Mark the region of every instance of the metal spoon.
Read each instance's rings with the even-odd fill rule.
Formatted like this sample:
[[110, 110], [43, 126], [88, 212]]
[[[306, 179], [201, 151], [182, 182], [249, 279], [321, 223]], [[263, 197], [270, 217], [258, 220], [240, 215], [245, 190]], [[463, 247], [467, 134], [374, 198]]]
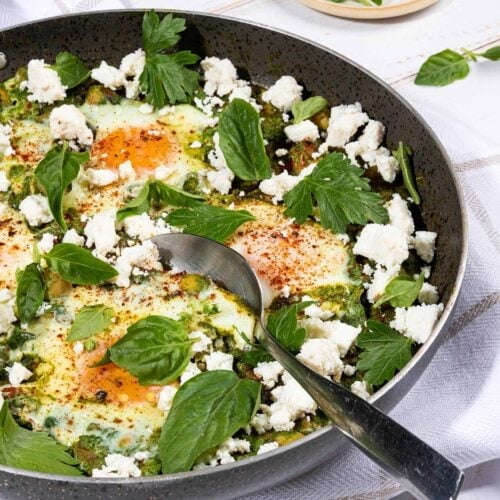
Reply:
[[342, 386], [319, 375], [301, 363], [275, 340], [265, 327], [262, 292], [257, 276], [243, 257], [232, 249], [204, 237], [179, 233], [161, 235], [151, 239], [158, 247], [162, 261], [177, 269], [209, 276], [230, 291], [243, 298], [258, 316], [257, 334], [261, 344], [304, 388], [333, 423], [339, 429], [370, 458], [419, 499], [449, 499], [457, 496], [463, 480], [463, 472], [435, 450], [363, 399], [350, 392]]

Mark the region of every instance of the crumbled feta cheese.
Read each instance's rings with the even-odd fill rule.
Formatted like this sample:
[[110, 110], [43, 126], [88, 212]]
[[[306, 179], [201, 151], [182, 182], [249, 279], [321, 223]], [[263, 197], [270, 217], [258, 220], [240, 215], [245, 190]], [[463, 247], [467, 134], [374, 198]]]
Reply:
[[143, 114], [152, 114], [154, 110], [154, 107], [151, 105], [147, 103], [145, 103], [139, 106], [139, 112]]
[[391, 155], [389, 150], [381, 146], [376, 152], [373, 162], [377, 168], [379, 173], [385, 181], [390, 183], [394, 182], [396, 175], [400, 169], [398, 160]]
[[119, 69], [107, 64], [105, 61], [102, 61], [99, 67], [92, 70], [91, 73], [91, 77], [95, 80], [102, 84], [106, 87], [112, 90], [116, 90], [124, 86], [126, 81], [124, 74]]
[[435, 242], [437, 237], [437, 233], [428, 231], [416, 231], [412, 243], [418, 255], [422, 258], [422, 260], [427, 263], [431, 263], [434, 259], [435, 247]]
[[299, 123], [287, 126], [284, 129], [285, 134], [289, 140], [293, 142], [297, 142], [306, 141], [313, 142], [319, 138], [319, 132], [318, 128], [312, 121], [308, 120], [304, 120]]
[[194, 362], [189, 362], [184, 371], [181, 375], [180, 378], [180, 382], [181, 386], [183, 384], [193, 377], [202, 372]]
[[286, 171], [279, 174], [272, 174], [271, 178], [263, 180], [259, 185], [259, 189], [263, 193], [273, 197], [272, 201], [274, 205], [283, 200], [285, 195], [297, 185], [300, 181], [314, 170], [316, 164], [312, 164], [302, 170], [299, 175], [291, 175]]
[[291, 290], [289, 285], [284, 285], [280, 292], [280, 296], [284, 298], [289, 298], [290, 296]]
[[357, 239], [357, 241], [353, 248], [354, 255], [361, 255], [387, 267], [391, 267], [399, 265], [409, 257], [407, 235], [398, 228], [392, 225], [368, 224], [362, 230]]
[[[307, 306], [304, 310], [305, 315], [311, 318], [318, 318], [324, 320], [331, 318], [334, 314], [330, 311], [324, 310], [320, 307], [315, 304], [310, 304], [312, 305]], [[304, 302], [308, 302], [314, 300], [307, 295], [304, 295], [301, 300]]]
[[124, 248], [121, 254], [116, 260], [115, 267], [119, 274], [115, 279], [116, 285], [122, 287], [130, 287], [130, 276], [132, 273], [134, 266], [148, 271], [155, 270], [161, 270], [162, 266], [159, 260], [159, 254], [158, 249], [152, 241], [148, 240], [141, 244], [130, 247]]
[[8, 373], [9, 383], [14, 387], [19, 387], [23, 381], [27, 380], [34, 374], [29, 370], [25, 366], [18, 362], [14, 362], [11, 367], [6, 367], [5, 369]]
[[76, 355], [81, 355], [84, 351], [85, 350], [84, 345], [81, 341], [76, 341], [73, 346], [73, 350]]
[[360, 137], [354, 142], [349, 143], [345, 145], [345, 149], [348, 156], [351, 161], [356, 165], [356, 157], [360, 156], [363, 160], [368, 162], [373, 156], [380, 145], [382, 143], [385, 132], [385, 128], [382, 123], [374, 120], [369, 120]]
[[265, 443], [260, 446], [257, 452], [257, 456], [258, 455], [269, 452], [278, 448], [279, 446], [278, 442], [274, 441], [266, 443]]
[[261, 404], [260, 408], [263, 412], [257, 412], [254, 416], [251, 421], [251, 426], [255, 429], [258, 434], [262, 434], [272, 428], [270, 421], [270, 407], [266, 405]]
[[436, 287], [428, 283], [424, 283], [418, 295], [418, 299], [421, 304], [437, 304], [439, 297], [438, 291]]
[[175, 112], [175, 106], [168, 106], [168, 105], [158, 110], [158, 114], [161, 118], [162, 117]]
[[35, 315], [37, 318], [41, 316], [47, 312], [52, 310], [52, 305], [48, 302], [43, 301], [42, 303], [37, 310]]
[[232, 455], [233, 454], [237, 453], [241, 454], [250, 452], [251, 447], [251, 443], [249, 441], [242, 439], [229, 438], [224, 442], [219, 447], [216, 452], [215, 458], [215, 462], [209, 465], [216, 465], [217, 462], [222, 465], [234, 462], [235, 460]]
[[385, 204], [390, 220], [390, 224], [398, 228], [409, 236], [415, 231], [414, 222], [406, 200], [403, 200], [399, 194], [394, 193], [392, 199]]
[[343, 373], [347, 376], [349, 377], [354, 375], [356, 372], [356, 367], [352, 365], [346, 364], [344, 366]]
[[118, 169], [119, 173], [119, 177], [124, 180], [128, 180], [132, 181], [136, 179], [136, 174], [135, 169], [134, 169], [130, 160], [127, 160], [119, 165]]
[[7, 192], [10, 186], [10, 182], [7, 177], [6, 173], [4, 171], [0, 171], [0, 192]]
[[362, 269], [362, 273], [368, 276], [372, 276], [374, 272], [374, 269], [368, 264], [364, 264], [363, 268]]
[[188, 337], [192, 340], [196, 340], [196, 342], [192, 344], [191, 349], [192, 354], [204, 352], [208, 352], [212, 344], [212, 340], [206, 335], [200, 331], [194, 331], [189, 333]]
[[147, 213], [142, 213], [144, 214], [127, 217], [123, 222], [123, 226], [126, 234], [132, 238], [139, 238], [142, 242], [154, 236], [170, 232], [169, 226], [165, 224], [163, 220], [153, 221]]
[[368, 400], [371, 394], [369, 391], [369, 387], [367, 383], [363, 380], [364, 381], [357, 381], [353, 382], [350, 389], [352, 393], [366, 400]]
[[326, 376], [332, 375], [336, 378], [340, 378], [343, 371], [343, 364], [340, 358], [340, 354], [336, 344], [328, 339], [322, 338], [314, 338], [306, 341], [302, 346], [300, 353], [296, 356], [298, 360], [321, 375]]
[[173, 173], [174, 169], [172, 166], [162, 165], [161, 165], [155, 169], [155, 174], [154, 172], [155, 179], [160, 180], [166, 180]]
[[284, 148], [280, 148], [275, 151], [275, 155], [278, 157], [282, 157], [287, 155], [288, 154], [288, 150]]
[[71, 229], [67, 231], [63, 237], [62, 242], [64, 243], [68, 243], [73, 244], [79, 246], [83, 246], [85, 241], [84, 237], [79, 235], [75, 229]]
[[432, 304], [430, 305], [424, 305], [412, 306], [406, 309], [400, 308], [395, 308], [395, 319], [391, 321], [390, 326], [409, 338], [418, 343], [423, 343], [428, 339], [432, 332], [433, 327], [443, 309], [443, 304]]
[[210, 354], [205, 356], [204, 360], [208, 371], [217, 370], [233, 370], [233, 362], [234, 360], [233, 355], [217, 351], [215, 351]]
[[204, 72], [205, 85], [204, 86], [204, 92], [209, 96], [216, 94], [221, 97], [230, 94], [237, 86], [237, 70], [229, 59], [220, 59], [216, 57], [208, 57], [201, 61], [201, 66]]
[[387, 285], [392, 278], [398, 275], [400, 269], [400, 265], [393, 266], [386, 269], [379, 265], [377, 265], [371, 282], [368, 287], [367, 292], [367, 297], [370, 303], [375, 303], [380, 297], [383, 293]]
[[141, 462], [145, 461], [146, 460], [151, 457], [151, 453], [148, 451], [140, 451], [135, 453], [134, 454], [134, 460]]
[[252, 90], [249, 84], [239, 79], [238, 83], [238, 87], [234, 88], [231, 92], [229, 96], [229, 102], [236, 98], [244, 100], [244, 101], [252, 103], [255, 108], [255, 101], [251, 98]]
[[177, 391], [176, 387], [172, 385], [165, 385], [161, 390], [158, 398], [157, 407], [165, 412], [169, 411], [172, 405], [173, 400]]
[[14, 301], [12, 295], [8, 289], [5, 288], [0, 290], [0, 334], [8, 333], [11, 327], [11, 324], [17, 320], [14, 310]]
[[45, 64], [43, 59], [35, 59], [28, 62], [27, 70], [28, 80], [21, 85], [26, 88], [30, 93], [28, 100], [43, 103], [51, 104], [66, 97], [66, 91], [67, 87], [63, 86], [57, 71], [56, 71]]
[[284, 368], [276, 361], [269, 362], [260, 362], [253, 370], [256, 375], [262, 380], [262, 384], [267, 388], [270, 389], [274, 387], [278, 381], [280, 375], [284, 374]]
[[82, 145], [87, 146], [92, 144], [93, 140], [93, 135], [92, 131], [87, 125], [85, 116], [76, 106], [64, 104], [53, 109], [49, 117], [50, 130], [54, 138], [68, 140], [76, 140]]
[[112, 184], [118, 180], [118, 175], [115, 171], [108, 169], [100, 169], [88, 168], [85, 172], [87, 180], [91, 184], [95, 186], [103, 187]]
[[352, 346], [355, 340], [361, 331], [361, 327], [355, 327], [342, 322], [338, 320], [323, 321], [318, 318], [307, 318], [299, 321], [299, 325], [305, 328], [307, 333], [308, 338], [315, 338], [326, 339], [335, 344], [342, 358], [347, 353]]
[[349, 105], [341, 105], [331, 108], [330, 118], [325, 142], [325, 146], [334, 148], [339, 147], [343, 147], [362, 125], [368, 122], [368, 115], [362, 111], [361, 104], [359, 102]]
[[[12, 132], [12, 128], [8, 125], [4, 125], [0, 124], [0, 154], [6, 156], [12, 156], [15, 152], [12, 147], [10, 141], [10, 133]], [[4, 189], [0, 188], [0, 191], [6, 191], [8, 187]]]
[[87, 238], [86, 245], [89, 249], [94, 245], [98, 254], [102, 256], [112, 252], [119, 239], [115, 229], [115, 215], [114, 211], [105, 211], [96, 214], [88, 220], [84, 230], [84, 233]]
[[221, 149], [219, 145], [219, 135], [217, 131], [213, 137], [214, 147], [215, 148], [208, 153], [209, 164], [217, 170], [207, 171], [206, 174], [207, 180], [211, 187], [222, 194], [227, 194], [231, 188], [232, 182], [234, 178], [234, 173], [228, 168]]
[[143, 49], [140, 48], [135, 51], [123, 57], [120, 64], [120, 70], [125, 76], [130, 77], [134, 77], [142, 73], [145, 65], [145, 53]]
[[99, 469], [92, 469], [92, 477], [102, 478], [119, 477], [141, 477], [141, 471], [135, 464], [134, 457], [129, 457], [119, 454], [110, 454], [105, 457], [105, 464]]
[[56, 235], [49, 233], [44, 233], [40, 241], [38, 243], [38, 248], [40, 252], [45, 254], [50, 252], [54, 246], [54, 243], [56, 239]]
[[422, 267], [421, 268], [421, 272], [425, 273], [424, 274], [424, 278], [427, 279], [430, 277], [431, 271], [431, 267], [429, 266], [424, 266]]
[[301, 100], [303, 87], [298, 84], [293, 76], [282, 76], [268, 89], [261, 95], [264, 102], [268, 102], [282, 111], [287, 111], [291, 110], [293, 104], [298, 101]]
[[26, 219], [29, 225], [35, 227], [51, 222], [53, 219], [49, 206], [47, 197], [39, 194], [30, 195], [22, 200], [19, 206], [19, 210]]
[[202, 147], [202, 143], [199, 141], [194, 141], [190, 144], [190, 148], [191, 148], [195, 149], [200, 148]]

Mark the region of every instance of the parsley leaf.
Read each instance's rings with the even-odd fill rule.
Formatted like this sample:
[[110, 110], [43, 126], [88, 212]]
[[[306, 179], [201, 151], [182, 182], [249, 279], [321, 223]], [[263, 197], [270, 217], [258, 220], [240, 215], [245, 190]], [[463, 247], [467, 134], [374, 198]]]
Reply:
[[405, 308], [411, 306], [417, 298], [424, 283], [424, 273], [422, 272], [416, 280], [409, 276], [394, 276], [386, 286], [383, 294], [374, 305], [375, 309], [379, 307], [388, 301], [392, 307], [401, 307]]
[[64, 220], [62, 202], [63, 196], [66, 189], [77, 176], [81, 165], [87, 162], [89, 158], [89, 152], [78, 153], [68, 150], [68, 146], [66, 142], [62, 147], [56, 146], [48, 152], [35, 169], [35, 177], [37, 181], [44, 189], [47, 195], [50, 209], [55, 220], [64, 231], [68, 228]]
[[304, 301], [282, 308], [277, 311], [270, 313], [267, 319], [267, 327], [270, 332], [282, 346], [293, 353], [299, 352], [301, 347], [304, 342], [306, 333], [304, 328], [297, 328], [297, 314], [313, 303], [310, 301]]
[[87, 80], [90, 75], [90, 70], [88, 69], [80, 58], [68, 52], [61, 52], [56, 56], [56, 60], [54, 68], [57, 72], [63, 85], [69, 89], [73, 88]]
[[121, 221], [129, 216], [138, 215], [149, 211], [153, 205], [162, 206], [168, 205], [173, 206], [193, 206], [199, 203], [200, 197], [194, 195], [169, 185], [157, 180], [152, 180], [146, 182], [136, 198], [132, 200], [117, 212], [117, 220]]
[[76, 466], [79, 462], [68, 454], [65, 447], [43, 432], [33, 432], [19, 426], [15, 421], [9, 411], [7, 402], [4, 402], [0, 411], [0, 463], [4, 465], [32, 471], [73, 476], [81, 476], [81, 471]]
[[177, 102], [186, 102], [198, 87], [198, 73], [185, 67], [196, 63], [199, 59], [198, 56], [189, 51], [182, 51], [170, 54], [163, 53], [175, 45], [180, 39], [179, 33], [185, 30], [185, 19], [175, 18], [170, 13], [161, 20], [155, 11], [149, 11], [144, 15], [142, 27], [142, 40], [146, 55], [146, 60], [144, 69], [140, 76], [140, 88], [145, 93], [147, 102], [158, 108], [162, 107], [168, 103], [173, 104]]
[[413, 201], [416, 205], [420, 205], [421, 199], [417, 189], [410, 161], [410, 157], [412, 154], [412, 149], [402, 142], [399, 142], [398, 149], [392, 152], [393, 156], [397, 159], [402, 173], [404, 184]]
[[319, 210], [320, 222], [323, 227], [337, 233], [345, 233], [348, 224], [366, 224], [370, 221], [378, 223], [388, 223], [388, 215], [386, 210], [383, 206], [383, 198], [378, 194], [370, 191], [369, 180], [363, 177], [363, 170], [351, 164], [344, 154], [334, 152], [322, 159], [310, 174], [301, 181], [290, 191], [286, 195], [284, 200], [287, 207], [285, 215], [289, 217], [294, 217], [298, 223], [304, 223], [309, 215], [313, 214], [315, 210], [315, 201]]
[[224, 243], [240, 226], [246, 222], [256, 220], [254, 216], [249, 212], [245, 210], [230, 210], [220, 207], [201, 203], [193, 207], [174, 210], [165, 219], [167, 223], [177, 227], [183, 227], [185, 232], [206, 237], [219, 242]]
[[368, 320], [367, 325], [368, 331], [361, 333], [357, 339], [357, 345], [363, 350], [358, 357], [357, 369], [365, 372], [364, 377], [365, 381], [373, 385], [380, 385], [392, 378], [397, 370], [399, 370], [405, 366], [411, 358], [411, 348], [412, 340], [396, 332], [386, 325], [382, 323], [372, 320]]
[[266, 153], [259, 114], [249, 103], [236, 97], [225, 109], [220, 117], [218, 129], [219, 135], [219, 145], [228, 166], [241, 180], [261, 180], [271, 177], [272, 171], [269, 159]]
[[16, 293], [16, 303], [18, 315], [21, 323], [27, 323], [33, 318], [41, 305], [46, 291], [46, 286], [44, 278], [39, 266], [35, 263], [31, 263], [20, 273]]
[[77, 314], [67, 336], [66, 340], [71, 342], [86, 339], [104, 330], [109, 326], [114, 315], [113, 309], [102, 304], [95, 305], [82, 307]]
[[328, 103], [326, 99], [320, 96], [315, 96], [307, 99], [303, 101], [296, 101], [292, 106], [291, 110], [294, 117], [294, 123], [298, 123], [309, 118], [313, 116], [317, 113], [321, 111], [326, 107]]

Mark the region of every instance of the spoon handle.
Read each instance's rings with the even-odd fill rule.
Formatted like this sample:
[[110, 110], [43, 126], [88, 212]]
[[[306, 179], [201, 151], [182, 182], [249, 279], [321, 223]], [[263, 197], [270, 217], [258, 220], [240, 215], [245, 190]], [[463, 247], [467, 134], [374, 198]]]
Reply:
[[356, 445], [375, 462], [405, 487], [418, 499], [446, 500], [456, 498], [460, 489], [463, 479], [462, 471], [431, 447], [368, 402], [352, 393], [341, 385], [324, 378], [305, 366], [279, 344], [260, 322], [263, 335], [259, 335], [260, 342], [273, 357], [293, 376], [318, 404], [321, 409], [340, 430]]

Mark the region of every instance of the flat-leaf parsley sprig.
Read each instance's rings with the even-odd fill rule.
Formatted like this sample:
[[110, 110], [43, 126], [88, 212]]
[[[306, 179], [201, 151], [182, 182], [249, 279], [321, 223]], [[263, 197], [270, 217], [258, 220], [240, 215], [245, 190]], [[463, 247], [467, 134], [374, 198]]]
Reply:
[[415, 82], [417, 85], [440, 86], [446, 86], [458, 80], [463, 79], [468, 75], [470, 70], [469, 65], [470, 62], [477, 62], [478, 58], [481, 57], [493, 61], [500, 61], [500, 45], [489, 49], [483, 52], [474, 52], [464, 49], [462, 54], [450, 49], [446, 49], [438, 53], [431, 55], [422, 65], [416, 77]]

